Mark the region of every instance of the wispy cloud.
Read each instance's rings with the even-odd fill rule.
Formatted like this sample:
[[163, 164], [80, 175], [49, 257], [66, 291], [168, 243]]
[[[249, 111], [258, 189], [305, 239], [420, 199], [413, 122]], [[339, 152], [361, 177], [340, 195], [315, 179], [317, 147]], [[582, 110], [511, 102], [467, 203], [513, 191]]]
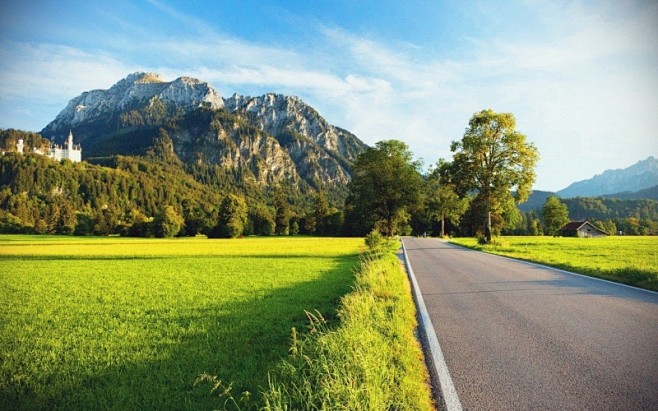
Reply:
[[[20, 97], [32, 96], [49, 100], [54, 99], [71, 98], [87, 88], [94, 88], [105, 87], [117, 81], [116, 74], [130, 69], [113, 56], [95, 53], [90, 53], [71, 47], [53, 44], [37, 44], [19, 43], [9, 44], [5, 43], [2, 47], [0, 69], [2, 73], [0, 77], [0, 88], [3, 96]], [[8, 56], [8, 49], [11, 49], [11, 56]]]
[[71, 47], [54, 44], [36, 44], [3, 42], [0, 48], [0, 123], [2, 127], [11, 127], [37, 131], [51, 121], [59, 111], [65, 107], [69, 100], [84, 91], [101, 88], [107, 88], [127, 73], [135, 71], [135, 67], [129, 67], [111, 55], [87, 52]]

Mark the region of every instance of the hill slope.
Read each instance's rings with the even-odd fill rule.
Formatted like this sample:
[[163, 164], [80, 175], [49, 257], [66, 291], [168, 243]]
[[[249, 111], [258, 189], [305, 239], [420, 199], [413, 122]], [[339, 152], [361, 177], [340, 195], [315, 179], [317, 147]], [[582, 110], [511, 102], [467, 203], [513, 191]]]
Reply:
[[112, 159], [112, 168], [86, 163], [57, 162], [38, 154], [19, 155], [12, 153], [0, 157], [0, 227], [5, 232], [76, 234], [95, 234], [104, 235], [114, 233], [146, 236], [144, 223], [149, 222], [151, 217], [157, 216], [167, 206], [172, 206], [185, 220], [184, 233], [193, 235], [216, 224], [218, 209], [222, 196], [210, 187], [198, 182], [174, 163], [167, 163], [154, 158], [116, 157]]

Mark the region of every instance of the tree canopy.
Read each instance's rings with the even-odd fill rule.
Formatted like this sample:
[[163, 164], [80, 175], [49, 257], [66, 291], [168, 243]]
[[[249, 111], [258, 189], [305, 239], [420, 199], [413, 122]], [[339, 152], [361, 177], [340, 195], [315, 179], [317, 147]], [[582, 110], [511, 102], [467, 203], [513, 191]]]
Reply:
[[418, 201], [419, 194], [422, 184], [422, 178], [419, 171], [420, 165], [413, 157], [406, 144], [397, 140], [380, 141], [374, 146], [358, 156], [353, 168], [353, 178], [350, 184], [350, 201], [353, 206], [352, 212], [358, 215], [371, 226], [380, 225], [386, 235], [393, 236], [396, 232], [396, 223], [405, 216], [405, 209]]
[[526, 142], [526, 136], [516, 130], [515, 117], [510, 113], [496, 113], [491, 110], [484, 110], [473, 115], [461, 141], [452, 141], [453, 160], [450, 167], [446, 167], [446, 178], [455, 185], [457, 193], [463, 196], [469, 193], [475, 193], [475, 201], [483, 206], [481, 220], [487, 242], [491, 241], [492, 214], [501, 217], [510, 211], [510, 206], [525, 201], [531, 193], [531, 187], [535, 180], [534, 167], [539, 158], [537, 150], [533, 144]]
[[468, 206], [468, 198], [464, 197], [459, 197], [456, 192], [454, 184], [443, 181], [440, 176], [442, 170], [450, 164], [440, 160], [437, 165], [437, 168], [430, 175], [427, 182], [427, 207], [429, 216], [431, 219], [440, 221], [440, 237], [445, 237], [445, 220], [447, 219], [455, 225], [459, 223], [460, 218], [465, 212]]
[[[159, 236], [207, 234], [221, 236], [290, 234], [339, 235], [365, 235], [375, 228], [388, 235], [454, 232], [458, 235], [479, 235], [490, 225], [489, 232], [511, 235], [530, 235], [553, 234], [560, 224], [552, 228], [541, 207], [548, 196], [541, 194], [521, 214], [515, 204], [527, 197], [534, 174], [537, 150], [514, 130], [511, 114], [501, 114], [485, 111], [474, 115], [462, 141], [453, 143], [452, 162], [440, 161], [433, 172], [421, 177], [420, 166], [404, 143], [394, 140], [380, 142], [363, 154], [352, 171], [354, 178], [349, 187], [349, 196], [342, 209], [323, 186], [309, 193], [291, 183], [273, 183], [264, 187], [242, 183], [232, 170], [213, 165], [185, 165], [175, 155], [167, 130], [161, 130], [151, 149], [142, 156], [121, 156], [97, 158], [79, 163], [57, 161], [32, 153], [31, 148], [48, 141], [36, 134], [12, 130], [0, 130], [0, 146], [15, 147], [15, 141], [21, 137], [28, 145], [27, 154], [20, 155], [10, 150], [0, 157], [0, 232], [49, 234]], [[626, 235], [658, 235], [658, 201], [649, 199], [623, 199], [602, 197], [562, 199], [574, 220], [587, 220], [610, 233], [620, 232]]]
[[246, 227], [248, 219], [248, 208], [245, 199], [241, 196], [230, 194], [223, 199], [219, 209], [219, 217], [217, 226], [207, 235], [210, 237], [233, 238], [242, 236]]
[[542, 210], [545, 228], [548, 235], [557, 236], [560, 230], [565, 224], [569, 222], [569, 214], [568, 207], [563, 203], [560, 200], [557, 196], [551, 196], [547, 198]]

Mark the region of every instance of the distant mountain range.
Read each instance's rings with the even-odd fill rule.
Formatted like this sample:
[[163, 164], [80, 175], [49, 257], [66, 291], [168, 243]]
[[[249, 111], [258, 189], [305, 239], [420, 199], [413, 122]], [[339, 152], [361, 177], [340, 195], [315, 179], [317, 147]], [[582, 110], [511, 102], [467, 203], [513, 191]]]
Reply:
[[644, 160], [639, 162], [625, 169], [608, 170], [590, 179], [574, 183], [568, 187], [557, 192], [553, 192], [534, 190], [530, 197], [526, 202], [519, 205], [521, 211], [529, 211], [541, 209], [549, 196], [556, 195], [563, 199], [601, 197], [610, 199], [633, 200], [647, 199], [652, 200], [658, 200], [658, 160], [651, 156]]
[[556, 194], [563, 198], [582, 197], [592, 197], [608, 195], [616, 195], [622, 192], [628, 199], [628, 195], [644, 190], [654, 188], [658, 185], [658, 160], [652, 156], [625, 169], [608, 170], [587, 180], [576, 182], [564, 189], [557, 192]]
[[225, 99], [207, 82], [188, 77], [182, 77], [170, 82], [164, 81], [160, 75], [153, 73], [133, 73], [106, 90], [96, 90], [85, 92], [71, 100], [63, 111], [41, 131], [41, 135], [61, 143], [71, 129], [76, 143], [82, 144], [84, 159], [94, 162], [93, 158], [121, 155], [144, 155], [164, 133], [171, 141], [173, 151], [178, 158], [197, 174], [222, 174], [224, 179], [234, 179], [237, 187], [248, 185], [263, 189], [281, 184], [292, 186], [303, 193], [322, 189], [329, 192], [331, 198], [338, 200], [345, 198], [352, 162], [368, 147], [351, 133], [328, 123], [318, 112], [297, 97], [269, 94], [258, 97], [249, 97], [236, 94]]

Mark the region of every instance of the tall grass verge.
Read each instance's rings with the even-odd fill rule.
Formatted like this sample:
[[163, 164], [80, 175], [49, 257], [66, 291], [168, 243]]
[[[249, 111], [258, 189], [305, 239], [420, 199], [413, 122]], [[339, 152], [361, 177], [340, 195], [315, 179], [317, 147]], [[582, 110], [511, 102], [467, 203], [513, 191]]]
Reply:
[[281, 362], [270, 376], [269, 389], [263, 393], [265, 410], [433, 410], [428, 376], [420, 346], [415, 337], [416, 317], [409, 284], [397, 257], [389, 246], [387, 251], [367, 254], [362, 257], [353, 291], [342, 298], [338, 311], [340, 322], [334, 329], [317, 313], [307, 313], [310, 325], [306, 333], [300, 334], [293, 328], [289, 357]]

